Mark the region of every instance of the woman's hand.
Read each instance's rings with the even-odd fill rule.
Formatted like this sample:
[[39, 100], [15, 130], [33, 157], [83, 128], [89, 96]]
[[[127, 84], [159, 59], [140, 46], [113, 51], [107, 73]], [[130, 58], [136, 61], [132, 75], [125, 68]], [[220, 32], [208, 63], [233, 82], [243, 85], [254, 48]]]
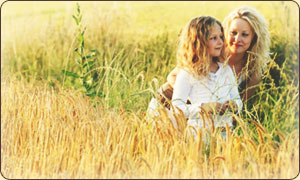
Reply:
[[171, 86], [173, 89], [176, 79], [176, 77], [180, 70], [180, 68], [176, 67], [168, 74], [167, 79], [167, 81]]
[[233, 112], [237, 111], [238, 110], [238, 106], [237, 105], [234, 101], [230, 100], [226, 101], [224, 104], [225, 108], [232, 111]]

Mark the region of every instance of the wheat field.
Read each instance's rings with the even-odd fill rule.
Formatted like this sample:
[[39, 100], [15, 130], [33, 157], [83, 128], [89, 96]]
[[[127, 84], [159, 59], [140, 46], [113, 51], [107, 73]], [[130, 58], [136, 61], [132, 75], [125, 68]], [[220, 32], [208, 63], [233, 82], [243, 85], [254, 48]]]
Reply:
[[[217, 178], [233, 178], [288, 179], [295, 178], [299, 172], [299, 10], [295, 2], [209, 2], [205, 1], [193, 2], [179, 2], [79, 2], [82, 19], [77, 26], [72, 16], [78, 12], [76, 2], [7, 2], [2, 5], [1, 14], [1, 172], [3, 177], [26, 179], [30, 178], [45, 179], [56, 178], [60, 179], [129, 178]], [[177, 116], [178, 129], [174, 128], [164, 109], [160, 110], [161, 116], [150, 121], [146, 112], [148, 103], [158, 87], [166, 81], [166, 76], [176, 65], [175, 57], [178, 34], [186, 22], [193, 17], [201, 15], [211, 15], [221, 20], [234, 8], [245, 4], [256, 8], [268, 19], [271, 36], [271, 61], [256, 94], [245, 107], [244, 112], [234, 116], [238, 123], [233, 131], [226, 127], [227, 137], [223, 139], [217, 129], [210, 134], [210, 141], [206, 145], [202, 140], [206, 134], [198, 133], [198, 139], [191, 138], [184, 117]], [[84, 37], [78, 39], [78, 33], [86, 27]], [[81, 64], [87, 58], [88, 54], [92, 54], [87, 65]], [[87, 67], [92, 67], [86, 74], [83, 70]]]

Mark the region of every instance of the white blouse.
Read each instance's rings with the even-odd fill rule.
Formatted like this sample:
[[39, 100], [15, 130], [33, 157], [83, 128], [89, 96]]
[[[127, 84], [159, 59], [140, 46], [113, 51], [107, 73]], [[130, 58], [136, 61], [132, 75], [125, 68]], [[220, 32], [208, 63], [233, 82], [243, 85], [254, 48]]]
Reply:
[[[238, 111], [242, 109], [242, 102], [238, 90], [238, 86], [233, 72], [229, 66], [218, 62], [219, 68], [215, 74], [210, 72], [208, 77], [200, 79], [196, 79], [191, 73], [183, 69], [180, 70], [176, 78], [172, 100], [172, 104], [177, 107], [184, 112], [185, 117], [189, 119], [187, 124], [194, 126], [203, 127], [203, 121], [200, 116], [199, 112], [201, 112], [200, 107], [203, 103], [207, 103], [214, 102], [223, 103], [228, 100], [232, 100], [236, 103], [238, 107]], [[215, 127], [225, 127], [227, 122], [229, 126], [232, 126], [232, 118], [228, 112], [222, 115], [213, 115], [214, 123]], [[191, 100], [191, 104], [186, 104], [187, 99]]]

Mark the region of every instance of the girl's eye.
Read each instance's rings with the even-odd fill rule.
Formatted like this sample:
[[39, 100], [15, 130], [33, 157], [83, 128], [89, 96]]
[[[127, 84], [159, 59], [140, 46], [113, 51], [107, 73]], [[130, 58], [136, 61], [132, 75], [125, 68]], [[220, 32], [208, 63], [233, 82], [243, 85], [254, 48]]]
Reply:
[[250, 34], [243, 33], [242, 36], [246, 37]]
[[223, 41], [224, 37], [225, 36], [220, 36], [220, 40], [221, 38]]
[[218, 37], [212, 37], [209, 39], [214, 40], [218, 39], [216, 38]]
[[236, 35], [238, 33], [235, 31], [231, 31], [230, 34], [232, 35]]

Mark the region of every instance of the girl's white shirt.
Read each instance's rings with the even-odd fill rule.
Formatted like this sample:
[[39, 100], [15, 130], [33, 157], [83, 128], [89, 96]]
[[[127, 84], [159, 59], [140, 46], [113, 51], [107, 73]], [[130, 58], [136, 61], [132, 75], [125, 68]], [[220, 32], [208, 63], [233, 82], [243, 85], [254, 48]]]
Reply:
[[[176, 78], [172, 100], [173, 106], [178, 108], [183, 111], [186, 118], [188, 118], [188, 125], [194, 126], [203, 127], [203, 121], [201, 115], [198, 113], [201, 112], [200, 106], [204, 103], [208, 103], [213, 102], [223, 103], [228, 100], [232, 100], [236, 103], [238, 107], [239, 112], [242, 108], [242, 102], [238, 90], [238, 86], [235, 77], [231, 68], [227, 65], [223, 65], [222, 63], [218, 63], [219, 67], [216, 73], [210, 72], [208, 76], [200, 79], [198, 79], [191, 73], [184, 69], [180, 70]], [[214, 125], [216, 127], [225, 127], [226, 122], [230, 126], [232, 126], [232, 118], [229, 112], [222, 115], [213, 115]], [[191, 104], [186, 104], [188, 98], [191, 102]], [[208, 121], [208, 126], [211, 126]]]

